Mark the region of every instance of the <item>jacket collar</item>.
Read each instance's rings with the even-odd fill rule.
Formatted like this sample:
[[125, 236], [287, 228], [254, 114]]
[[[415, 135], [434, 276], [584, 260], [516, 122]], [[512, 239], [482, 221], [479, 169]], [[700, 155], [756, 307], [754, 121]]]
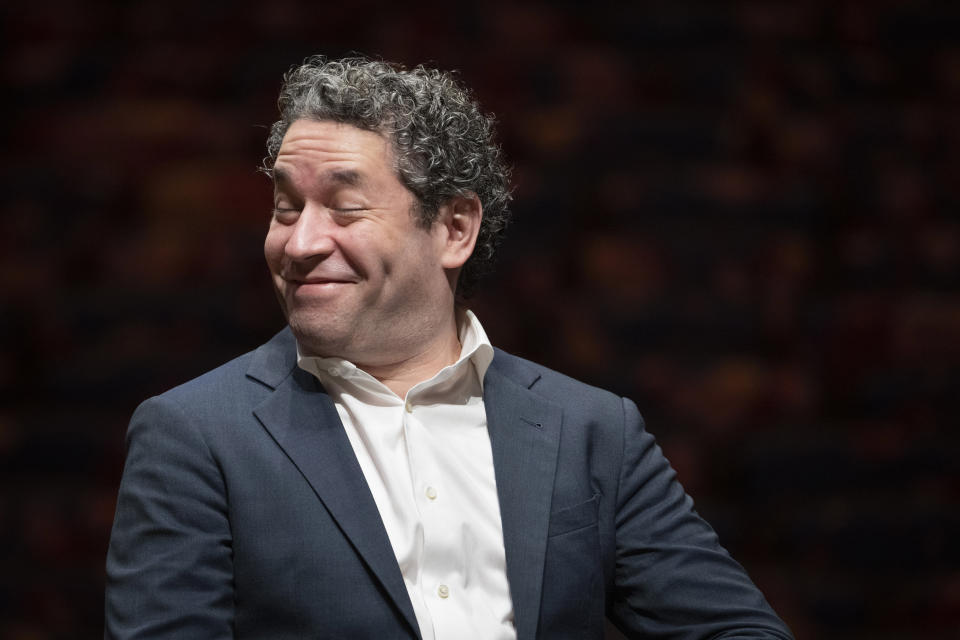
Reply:
[[247, 371], [247, 376], [264, 384], [272, 389], [276, 389], [291, 373], [295, 367], [297, 362], [296, 341], [289, 327], [286, 327], [253, 352], [251, 362]]

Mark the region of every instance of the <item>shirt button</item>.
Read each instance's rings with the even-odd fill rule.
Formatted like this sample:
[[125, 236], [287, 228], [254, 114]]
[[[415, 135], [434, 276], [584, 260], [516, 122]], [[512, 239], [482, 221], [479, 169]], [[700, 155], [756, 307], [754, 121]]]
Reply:
[[408, 413], [412, 413], [413, 409], [413, 407], [410, 401], [408, 399], [405, 404], [405, 409]]
[[449, 597], [449, 589], [447, 585], [441, 584], [437, 590], [439, 597], [445, 599]]
[[437, 497], [437, 491], [433, 486], [428, 486], [425, 492], [426, 496], [431, 500], [435, 500]]

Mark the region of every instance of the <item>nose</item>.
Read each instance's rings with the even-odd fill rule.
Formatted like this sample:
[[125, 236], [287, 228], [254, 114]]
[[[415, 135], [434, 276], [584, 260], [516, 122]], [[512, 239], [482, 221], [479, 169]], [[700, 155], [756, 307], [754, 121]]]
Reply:
[[297, 219], [284, 247], [285, 254], [291, 259], [297, 261], [309, 260], [313, 258], [322, 258], [333, 252], [336, 246], [335, 236], [338, 226], [331, 218], [328, 211], [322, 207], [310, 204], [306, 204]]

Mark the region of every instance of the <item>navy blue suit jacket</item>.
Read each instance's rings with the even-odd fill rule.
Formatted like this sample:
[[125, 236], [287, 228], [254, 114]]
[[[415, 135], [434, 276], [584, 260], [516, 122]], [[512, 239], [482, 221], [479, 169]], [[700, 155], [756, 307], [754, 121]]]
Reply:
[[[106, 638], [419, 638], [418, 625], [382, 521], [333, 403], [316, 379], [296, 366], [294, 337], [285, 329], [261, 348], [139, 406], [128, 431], [128, 450], [107, 561]], [[714, 531], [697, 515], [633, 403], [498, 350], [484, 380], [484, 396], [503, 526], [507, 568], [518, 638], [602, 638], [605, 614], [631, 638], [791, 638], [788, 631], [741, 568], [718, 544]]]

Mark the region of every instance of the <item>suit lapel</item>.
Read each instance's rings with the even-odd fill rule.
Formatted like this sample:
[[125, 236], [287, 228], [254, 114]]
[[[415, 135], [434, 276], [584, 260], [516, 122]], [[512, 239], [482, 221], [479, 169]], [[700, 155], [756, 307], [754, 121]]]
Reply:
[[[277, 384], [274, 392], [253, 412], [307, 480], [330, 514], [397, 606], [418, 638], [419, 627], [398, 565], [380, 515], [332, 401], [313, 376], [295, 365], [295, 347], [291, 343], [287, 349], [294, 354], [292, 374], [288, 367], [286, 377], [277, 374], [276, 366], [290, 366], [291, 360], [280, 363], [269, 352], [256, 357], [248, 374], [270, 385]], [[258, 370], [258, 366], [268, 362], [274, 366], [270, 372]], [[275, 343], [276, 339], [262, 348], [266, 349]]]
[[503, 367], [504, 354], [498, 352], [484, 379], [484, 399], [491, 442], [506, 554], [507, 572], [514, 608], [515, 624], [519, 640], [535, 638], [539, 616], [546, 545], [563, 410], [528, 390], [540, 376], [530, 372], [508, 376]]

